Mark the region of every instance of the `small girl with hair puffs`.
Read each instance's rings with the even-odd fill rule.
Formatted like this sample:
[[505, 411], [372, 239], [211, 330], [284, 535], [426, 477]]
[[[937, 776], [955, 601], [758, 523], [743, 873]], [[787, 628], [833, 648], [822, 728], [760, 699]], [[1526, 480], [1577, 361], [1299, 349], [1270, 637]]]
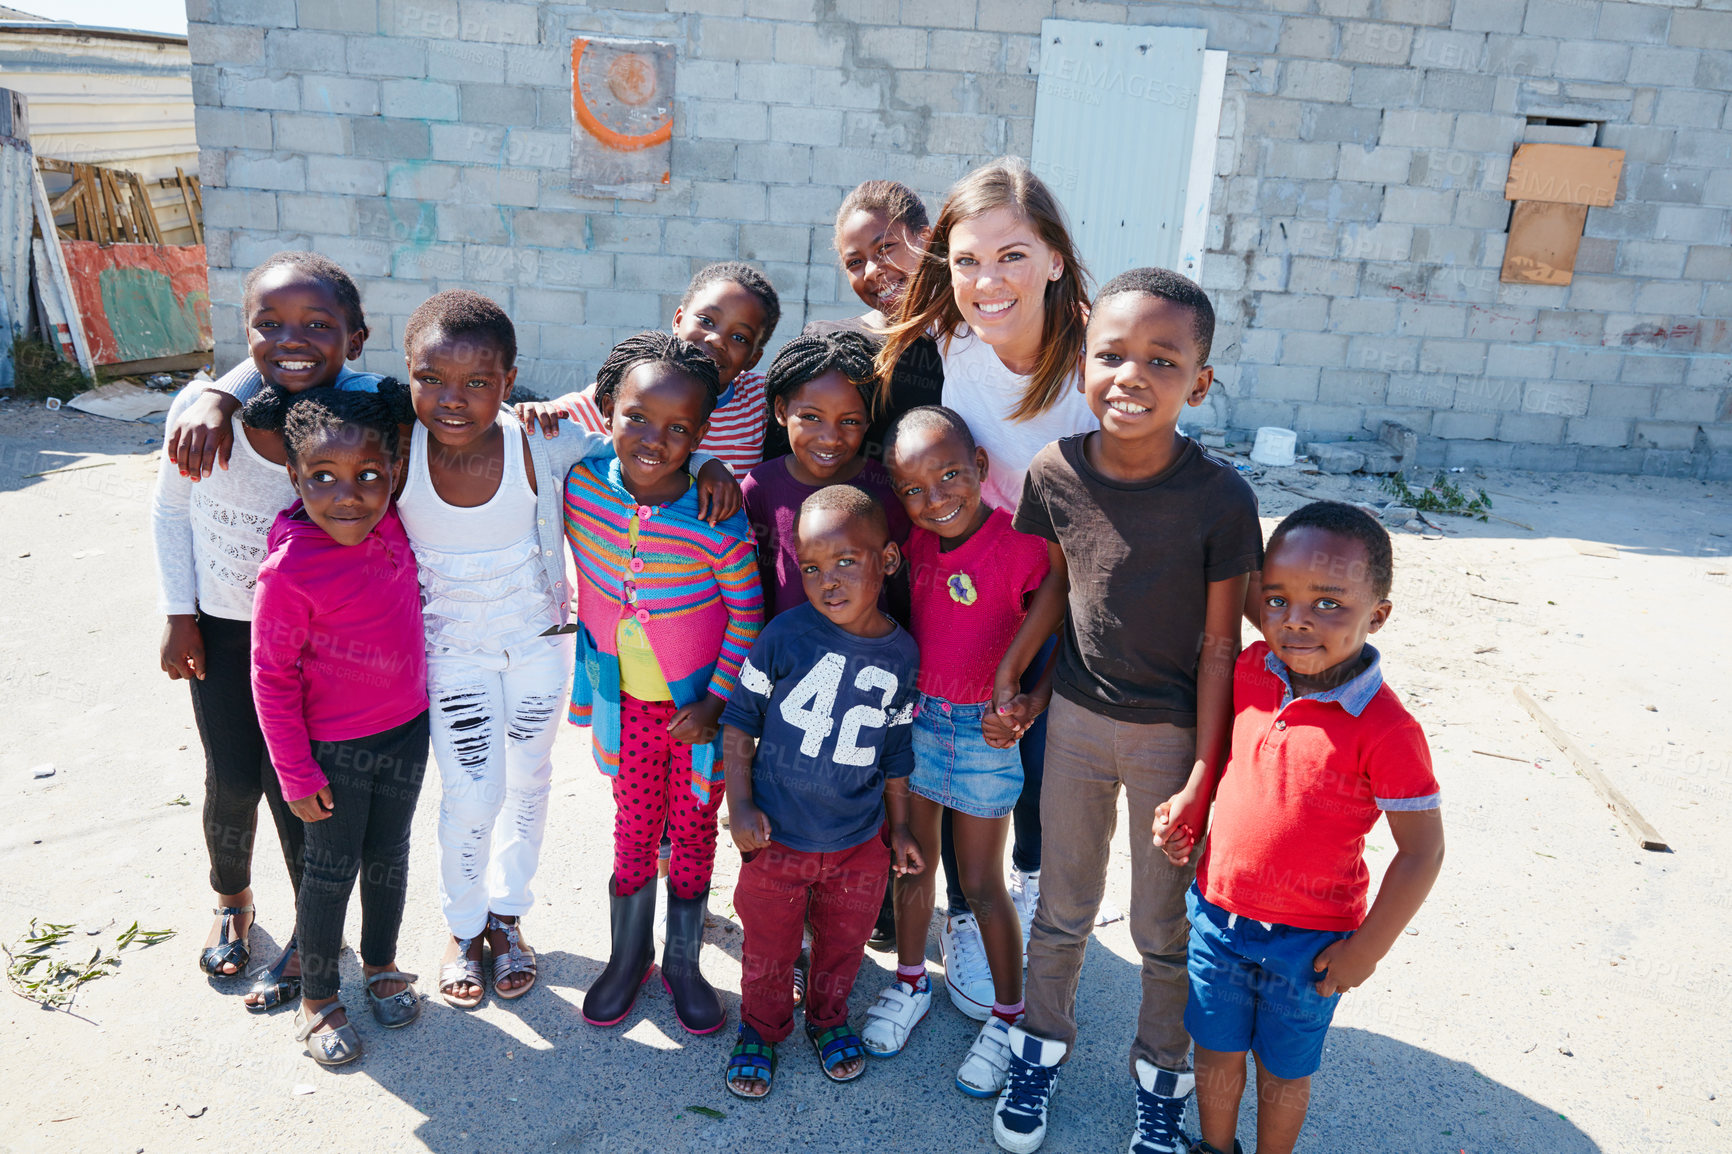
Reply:
[[899, 1054], [931, 1006], [931, 980], [925, 972], [926, 943], [932, 919], [938, 844], [942, 822], [952, 823], [958, 879], [983, 936], [995, 1001], [954, 1082], [968, 1096], [989, 1097], [1001, 1091], [1009, 1065], [1008, 1033], [1023, 1011], [1020, 917], [1005, 887], [1004, 848], [1024, 776], [1013, 728], [993, 710], [994, 675], [1033, 605], [1044, 614], [1063, 608], [1064, 582], [1052, 573], [1046, 541], [1013, 530], [1009, 515], [984, 503], [980, 487], [990, 464], [965, 423], [949, 408], [930, 406], [910, 410], [892, 429], [886, 460], [914, 527], [905, 551], [912, 598], [912, 633], [922, 652], [913, 727], [914, 770], [908, 782], [910, 826], [924, 853], [924, 869], [897, 880], [896, 927], [900, 958], [896, 978], [868, 1012], [862, 1043], [875, 1056]]
[[[177, 394], [166, 421], [167, 434], [150, 511], [161, 607], [167, 619], [160, 664], [171, 679], [187, 680], [206, 763], [203, 821], [218, 920], [199, 963], [213, 977], [239, 976], [250, 960], [247, 938], [254, 921], [252, 858], [259, 802], [263, 797], [276, 827], [291, 886], [298, 889], [302, 874], [302, 824], [284, 801], [267, 750], [249, 683], [250, 624], [258, 569], [275, 516], [294, 500], [279, 432], [240, 426], [232, 396], [226, 412], [212, 407], [221, 432], [237, 451], [221, 450], [225, 467], [201, 482], [198, 468], [178, 468], [169, 451], [192, 412], [214, 395], [196, 381]], [[242, 310], [250, 356], [228, 378], [263, 379], [285, 396], [322, 386], [371, 390], [380, 378], [350, 371], [345, 363], [359, 355], [368, 332], [355, 283], [339, 265], [315, 253], [287, 251], [274, 254], [250, 272], [244, 282]], [[246, 996], [247, 1009], [261, 1013], [300, 995], [297, 944], [291, 934], [280, 956]]]
[[360, 1057], [361, 1043], [340, 1002], [339, 956], [348, 901], [359, 874], [363, 912], [360, 953], [368, 1002], [378, 1023], [387, 1028], [407, 1026], [421, 1011], [414, 975], [400, 972], [394, 962], [405, 897], [410, 827], [430, 748], [421, 600], [415, 560], [391, 499], [400, 471], [399, 424], [410, 417], [403, 388], [392, 380], [376, 394], [320, 389], [296, 396], [272, 387], [250, 402], [244, 414], [251, 427], [282, 429], [289, 479], [300, 500], [275, 517], [255, 593], [252, 638], [252, 685], [261, 725], [286, 801], [306, 826], [304, 873], [296, 905], [304, 990], [296, 1018], [297, 1036], [321, 1066], [343, 1065]]
[[910, 527], [883, 464], [860, 455], [877, 386], [871, 341], [858, 332], [842, 331], [823, 334], [803, 334], [783, 347], [768, 370], [767, 391], [775, 423], [787, 432], [790, 452], [756, 467], [742, 484], [746, 513], [758, 545], [758, 560], [769, 618], [806, 603], [797, 556], [796, 527], [802, 503], [813, 493], [831, 484], [852, 483], [880, 500], [890, 520], [890, 539], [900, 547]]
[[586, 994], [582, 1015], [591, 1025], [613, 1026], [628, 1016], [652, 964], [658, 844], [665, 828], [671, 840], [667, 927], [661, 974], [682, 1027], [695, 1034], [713, 1033], [726, 1019], [719, 999], [698, 965], [717, 835], [716, 813], [724, 793], [718, 719], [763, 621], [762, 602], [746, 520], [736, 515], [713, 527], [698, 518], [698, 498], [686, 473], [689, 457], [704, 437], [720, 388], [716, 363], [701, 350], [673, 334], [651, 331], [629, 338], [614, 349], [597, 373], [596, 400], [610, 428], [616, 461], [577, 463], [565, 483], [565, 526], [577, 571], [580, 669], [574, 680], [570, 720], [594, 728], [592, 744], [598, 766], [615, 780], [615, 861], [610, 886], [611, 953], [607, 966]]

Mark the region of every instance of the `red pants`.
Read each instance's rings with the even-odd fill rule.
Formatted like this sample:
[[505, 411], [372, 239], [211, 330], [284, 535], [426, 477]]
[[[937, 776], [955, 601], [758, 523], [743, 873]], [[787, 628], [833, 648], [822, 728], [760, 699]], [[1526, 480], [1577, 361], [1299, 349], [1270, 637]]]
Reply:
[[717, 839], [716, 814], [724, 793], [718, 783], [706, 804], [692, 794], [692, 746], [669, 740], [666, 727], [677, 710], [672, 702], [643, 702], [622, 693], [620, 760], [612, 785], [616, 809], [614, 840], [616, 891], [622, 897], [635, 893], [656, 877], [658, 849], [665, 828], [672, 843], [669, 879], [672, 893], [683, 900], [698, 897], [710, 887]]
[[734, 905], [743, 926], [741, 1018], [771, 1044], [787, 1038], [793, 1026], [792, 970], [800, 951], [804, 924], [810, 919], [813, 929], [810, 978], [804, 1003], [807, 1026], [820, 1031], [847, 1022], [848, 1000], [882, 901], [890, 860], [888, 846], [876, 835], [857, 847], [833, 853], [806, 853], [774, 842], [746, 858], [734, 894]]

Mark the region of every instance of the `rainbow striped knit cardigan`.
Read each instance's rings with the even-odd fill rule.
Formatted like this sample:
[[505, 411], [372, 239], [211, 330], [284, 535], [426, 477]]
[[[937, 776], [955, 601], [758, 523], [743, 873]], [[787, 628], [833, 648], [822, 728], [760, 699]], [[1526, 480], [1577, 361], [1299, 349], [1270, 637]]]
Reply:
[[[568, 473], [565, 491], [565, 531], [577, 568], [578, 659], [568, 717], [572, 724], [593, 727], [592, 748], [599, 768], [610, 776], [617, 772], [620, 753], [620, 679], [617, 646], [618, 625], [625, 614], [643, 611], [642, 624], [678, 707], [693, 704], [707, 692], [725, 701], [734, 688], [741, 665], [763, 625], [763, 596], [748, 524], [742, 512], [713, 528], [699, 518], [696, 485], [675, 501], [654, 508], [639, 523], [638, 556], [645, 563], [639, 573], [630, 571], [630, 522], [638, 503], [623, 486], [618, 460], [582, 460]], [[691, 791], [705, 803], [724, 780], [719, 738], [712, 744], [693, 747]], [[636, 583], [636, 604], [626, 604], [625, 581]]]

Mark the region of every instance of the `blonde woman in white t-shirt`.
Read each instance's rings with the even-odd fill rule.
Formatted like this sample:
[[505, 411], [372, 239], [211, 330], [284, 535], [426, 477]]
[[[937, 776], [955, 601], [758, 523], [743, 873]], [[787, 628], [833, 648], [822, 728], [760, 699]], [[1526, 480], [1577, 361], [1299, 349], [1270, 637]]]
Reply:
[[[1079, 390], [1090, 281], [1069, 234], [1057, 199], [1021, 159], [1004, 157], [967, 174], [950, 191], [933, 227], [922, 261], [905, 286], [876, 365], [884, 382], [907, 348], [926, 334], [936, 335], [944, 364], [944, 404], [962, 416], [987, 456], [988, 472], [981, 491], [985, 503], [1015, 514], [1027, 468], [1037, 452], [1051, 441], [1099, 427]], [[1032, 665], [1023, 692], [1034, 699], [1035, 718], [1020, 740], [1025, 785], [1014, 812], [1013, 870], [1009, 888], [1021, 919], [1024, 950], [1038, 901], [1041, 848], [1039, 805], [1045, 745], [1045, 703], [1050, 694], [1050, 645]], [[991, 1065], [1001, 1080], [1009, 1059], [1003, 1009], [994, 1017], [993, 985], [976, 919], [953, 910], [940, 936], [950, 1000], [963, 1012], [985, 1023], [970, 1057]]]

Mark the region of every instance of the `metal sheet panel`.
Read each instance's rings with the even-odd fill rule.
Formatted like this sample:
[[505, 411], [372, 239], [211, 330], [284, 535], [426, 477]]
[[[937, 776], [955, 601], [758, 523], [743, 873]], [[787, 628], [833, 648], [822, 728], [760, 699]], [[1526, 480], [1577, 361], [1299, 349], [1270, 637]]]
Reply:
[[1099, 283], [1129, 268], [1143, 266], [1178, 267], [1207, 32], [1202, 29], [1130, 26], [1044, 19], [1031, 163], [1065, 206], [1082, 257]]
[[[60, 32], [13, 28], [0, 32], [0, 84], [29, 97], [28, 133], [36, 155], [134, 170], [142, 176], [167, 243], [183, 243], [195, 240], [178, 188], [159, 185], [160, 178], [173, 179], [177, 165], [191, 174], [199, 170], [188, 50], [185, 42], [141, 33], [138, 39], [70, 35]], [[67, 188], [65, 178], [49, 173], [47, 189], [51, 198]]]

